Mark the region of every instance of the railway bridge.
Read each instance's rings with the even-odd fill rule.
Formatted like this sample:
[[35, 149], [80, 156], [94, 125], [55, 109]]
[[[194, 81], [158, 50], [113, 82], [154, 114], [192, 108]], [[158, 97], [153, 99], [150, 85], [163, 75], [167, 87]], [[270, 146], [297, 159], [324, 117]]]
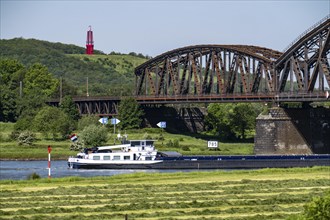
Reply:
[[[305, 103], [329, 101], [330, 73], [330, 15], [328, 15], [299, 36], [282, 52], [263, 47], [248, 45], [199, 45], [189, 46], [168, 51], [150, 60], [135, 68], [135, 98], [142, 105], [153, 105], [194, 103], [253, 102], [269, 102], [276, 104], [283, 102], [300, 102]], [[289, 153], [287, 146], [294, 146], [293, 153], [330, 152], [330, 110], [301, 110], [305, 113], [292, 113], [279, 109], [273, 109], [267, 118], [257, 118], [256, 153], [281, 153], [283, 149]], [[81, 114], [117, 115], [117, 107], [122, 97], [75, 97], [74, 100]], [[318, 138], [312, 137], [314, 132], [318, 132]], [[304, 131], [299, 130], [301, 125], [305, 126]], [[297, 146], [301, 146], [299, 151]], [[291, 138], [287, 135], [292, 134]]]
[[[247, 45], [199, 45], [183, 47], [166, 52], [142, 64], [135, 69], [135, 97], [141, 105], [155, 104], [202, 103], [227, 102], [271, 102], [275, 103], [286, 102], [323, 102], [329, 100], [330, 74], [330, 15], [328, 15], [298, 37], [282, 52], [262, 47]], [[81, 114], [113, 115], [117, 113], [117, 105], [122, 97], [73, 97]], [[54, 100], [51, 104], [57, 104], [59, 100]]]

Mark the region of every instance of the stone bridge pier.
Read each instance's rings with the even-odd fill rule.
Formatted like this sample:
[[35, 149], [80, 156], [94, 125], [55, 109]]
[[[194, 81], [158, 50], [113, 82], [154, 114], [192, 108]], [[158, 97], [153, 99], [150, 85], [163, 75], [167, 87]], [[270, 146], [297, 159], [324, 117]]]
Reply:
[[254, 154], [260, 154], [330, 154], [330, 108], [314, 108], [310, 107], [306, 108], [288, 108], [290, 109], [276, 107], [271, 109], [268, 115], [258, 115], [256, 122], [256, 132]]

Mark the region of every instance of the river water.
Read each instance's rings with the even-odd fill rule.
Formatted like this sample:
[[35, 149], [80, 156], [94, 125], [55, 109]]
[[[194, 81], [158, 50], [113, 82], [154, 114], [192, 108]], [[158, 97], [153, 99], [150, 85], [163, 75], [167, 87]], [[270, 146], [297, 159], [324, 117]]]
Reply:
[[[28, 178], [28, 176], [34, 173], [38, 174], [40, 177], [44, 178], [48, 177], [48, 161], [0, 161], [0, 180], [8, 180], [6, 179], [15, 180], [24, 180]], [[51, 161], [51, 177], [54, 178], [73, 176], [87, 177], [98, 176], [110, 176], [122, 174], [126, 174], [138, 172], [147, 172], [151, 173], [160, 172], [184, 172], [197, 171], [195, 170], [120, 170], [96, 169], [98, 170], [69, 169], [67, 165], [67, 161], [61, 160], [63, 161]]]

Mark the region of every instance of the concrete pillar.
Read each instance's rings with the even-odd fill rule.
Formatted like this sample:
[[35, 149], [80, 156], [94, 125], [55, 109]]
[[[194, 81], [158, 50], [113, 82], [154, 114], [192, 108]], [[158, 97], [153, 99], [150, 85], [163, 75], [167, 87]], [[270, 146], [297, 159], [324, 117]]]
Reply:
[[271, 109], [268, 115], [258, 115], [256, 122], [256, 132], [254, 154], [311, 154], [315, 153], [319, 154], [326, 153], [330, 153], [330, 109], [322, 108], [312, 108], [286, 109], [276, 107]]

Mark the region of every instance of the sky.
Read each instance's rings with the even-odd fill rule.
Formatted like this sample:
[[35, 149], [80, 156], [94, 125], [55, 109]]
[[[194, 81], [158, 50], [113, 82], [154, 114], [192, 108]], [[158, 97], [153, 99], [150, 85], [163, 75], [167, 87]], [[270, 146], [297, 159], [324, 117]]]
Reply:
[[109, 0], [95, 1], [87, 0], [81, 1], [77, 0], [69, 1], [59, 0], [55, 1], [49, 0], [0, 0], [0, 39], [10, 39], [20, 37], [27, 39], [31, 38], [53, 42], [58, 42], [85, 47], [88, 25], [92, 26], [94, 38], [94, 48], [108, 54], [113, 51], [123, 53], [135, 52], [154, 57], [167, 51], [186, 46], [202, 44], [235, 44], [260, 46], [282, 51], [297, 37], [320, 20], [330, 14], [330, 0], [284, 0], [268, 1], [264, 0], [252, 1], [226, 1], [222, 0], [204, 1], [173, 0], [163, 1], [147, 1], [131, 0], [113, 1]]

